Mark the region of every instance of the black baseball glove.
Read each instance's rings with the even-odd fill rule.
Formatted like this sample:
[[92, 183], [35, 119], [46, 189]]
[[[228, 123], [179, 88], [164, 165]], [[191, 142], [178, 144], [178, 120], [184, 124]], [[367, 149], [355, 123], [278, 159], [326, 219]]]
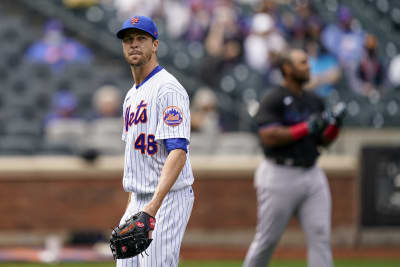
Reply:
[[318, 136], [322, 133], [325, 128], [327, 124], [326, 120], [324, 120], [323, 115], [319, 114], [320, 113], [315, 113], [310, 116], [307, 121], [307, 125], [309, 130], [310, 135], [314, 136]]
[[343, 120], [346, 115], [346, 110], [347, 112], [346, 106], [343, 102], [339, 102], [329, 110], [325, 111], [322, 116], [327, 125], [332, 125], [332, 124], [337, 126], [340, 127], [342, 126]]
[[340, 102], [334, 106], [330, 109], [323, 112], [322, 116], [325, 126], [322, 132], [317, 136], [316, 135], [317, 144], [321, 145], [326, 147], [330, 145], [336, 138], [342, 125], [344, 117], [346, 116], [346, 104]]
[[142, 211], [137, 213], [128, 219], [124, 224], [113, 229], [110, 239], [110, 246], [114, 259], [122, 259], [134, 257], [143, 252], [148, 248], [152, 241], [149, 237], [149, 232], [154, 230], [156, 219], [150, 215]]

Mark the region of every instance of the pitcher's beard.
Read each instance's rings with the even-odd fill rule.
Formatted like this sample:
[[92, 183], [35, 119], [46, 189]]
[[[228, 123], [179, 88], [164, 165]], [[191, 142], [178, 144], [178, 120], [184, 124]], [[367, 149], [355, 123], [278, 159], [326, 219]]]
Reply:
[[136, 63], [131, 63], [130, 65], [133, 67], [140, 67], [146, 65], [151, 59], [152, 58], [152, 54], [151, 54], [147, 56], [145, 56], [140, 60]]

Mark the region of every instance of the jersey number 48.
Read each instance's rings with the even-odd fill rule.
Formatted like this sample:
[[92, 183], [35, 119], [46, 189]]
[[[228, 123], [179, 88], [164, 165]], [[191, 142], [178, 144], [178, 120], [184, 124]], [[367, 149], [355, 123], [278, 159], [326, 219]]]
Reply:
[[155, 136], [151, 134], [147, 135], [147, 144], [146, 141], [146, 135], [145, 133], [141, 133], [136, 139], [135, 144], [135, 149], [140, 150], [142, 154], [145, 154], [147, 151], [147, 154], [152, 155], [156, 154], [158, 150], [158, 145], [156, 141], [155, 140]]

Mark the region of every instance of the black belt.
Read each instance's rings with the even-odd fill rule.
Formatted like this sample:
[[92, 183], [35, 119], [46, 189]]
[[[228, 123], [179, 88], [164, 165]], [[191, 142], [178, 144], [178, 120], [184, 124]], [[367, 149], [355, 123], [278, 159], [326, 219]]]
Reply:
[[275, 164], [287, 166], [296, 167], [310, 168], [311, 167], [314, 165], [315, 161], [305, 160], [301, 159], [285, 158], [272, 158], [268, 157], [268, 159], [275, 163]]

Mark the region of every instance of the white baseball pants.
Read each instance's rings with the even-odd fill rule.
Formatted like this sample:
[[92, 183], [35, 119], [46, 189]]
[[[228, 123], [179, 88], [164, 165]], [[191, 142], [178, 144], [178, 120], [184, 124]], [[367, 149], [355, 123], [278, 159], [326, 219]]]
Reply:
[[[170, 191], [166, 196], [161, 206], [156, 215], [156, 224], [152, 236], [153, 240], [149, 247], [146, 251], [149, 256], [144, 254], [131, 258], [117, 260], [117, 267], [178, 267], [179, 255], [182, 239], [188, 222], [190, 217], [194, 201], [194, 194], [191, 186], [175, 191]], [[142, 210], [146, 203], [152, 199], [152, 194], [140, 195], [132, 194], [131, 201], [127, 209], [120, 222], [120, 224], [124, 223], [127, 218]]]
[[332, 258], [330, 241], [331, 227], [331, 197], [326, 177], [324, 173], [320, 168], [316, 166], [309, 168], [288, 167], [276, 164], [266, 159], [258, 168], [255, 175], [255, 182], [257, 191], [258, 211], [258, 219], [255, 237], [250, 246], [243, 265], [245, 267], [265, 267], [269, 264], [272, 254], [282, 235], [288, 223], [290, 218], [293, 214], [297, 216], [305, 233], [308, 247], [308, 267], [332, 267]]

